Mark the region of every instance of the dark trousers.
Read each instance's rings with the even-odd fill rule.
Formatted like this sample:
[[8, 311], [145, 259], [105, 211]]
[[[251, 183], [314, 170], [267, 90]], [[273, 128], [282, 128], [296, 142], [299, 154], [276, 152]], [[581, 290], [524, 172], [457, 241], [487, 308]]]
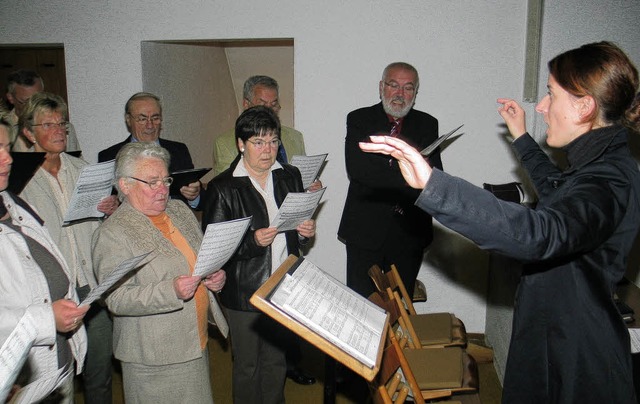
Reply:
[[389, 237], [380, 249], [376, 250], [370, 250], [361, 248], [347, 242], [347, 285], [361, 295], [367, 297], [375, 291], [375, 285], [368, 275], [369, 268], [375, 264], [379, 266], [385, 271], [389, 270], [391, 264], [395, 264], [405, 285], [410, 296], [412, 295], [415, 283], [423, 258], [424, 250], [415, 248], [408, 247], [406, 243], [402, 242], [401, 238]]
[[107, 404], [112, 404], [112, 354], [113, 350], [112, 345], [113, 324], [106, 308], [96, 303], [95, 302], [87, 313], [83, 320], [87, 334], [87, 352], [82, 375], [84, 387], [84, 395], [86, 403]]
[[232, 384], [234, 403], [279, 404], [284, 404], [284, 389], [286, 373], [285, 345], [288, 341], [284, 337], [286, 329], [281, 325], [264, 314], [259, 312], [249, 312], [227, 309], [233, 359]]

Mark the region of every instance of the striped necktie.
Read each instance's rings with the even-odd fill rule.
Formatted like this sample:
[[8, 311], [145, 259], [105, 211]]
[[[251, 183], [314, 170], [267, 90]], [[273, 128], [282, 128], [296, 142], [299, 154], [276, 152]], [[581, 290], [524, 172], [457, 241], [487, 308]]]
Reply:
[[393, 125], [389, 134], [389, 136], [393, 137], [397, 137], [399, 134], [400, 124], [400, 120], [398, 119], [394, 119], [393, 124]]

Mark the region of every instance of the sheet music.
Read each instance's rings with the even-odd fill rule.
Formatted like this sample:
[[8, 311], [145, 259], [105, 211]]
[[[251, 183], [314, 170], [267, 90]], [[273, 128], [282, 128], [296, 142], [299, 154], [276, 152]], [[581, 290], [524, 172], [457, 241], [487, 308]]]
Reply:
[[287, 274], [271, 298], [271, 302], [302, 323], [369, 367], [374, 367], [387, 315], [384, 311], [326, 273], [312, 263], [305, 259], [292, 275]]
[[19, 374], [37, 335], [36, 326], [33, 318], [28, 311], [25, 313], [0, 348], [0, 403], [4, 403], [16, 379]]
[[290, 159], [290, 164], [298, 168], [301, 174], [303, 186], [306, 190], [317, 178], [321, 168], [328, 155], [329, 154], [321, 154], [319, 155], [308, 156], [300, 155], [295, 155]]
[[640, 352], [640, 328], [629, 328], [630, 339], [631, 347], [631, 353], [635, 354]]
[[279, 232], [291, 230], [295, 230], [298, 225], [304, 221], [310, 219], [318, 206], [326, 187], [314, 192], [288, 193], [278, 211], [277, 215], [273, 220], [269, 227], [277, 227]]
[[55, 371], [46, 374], [33, 382], [22, 388], [15, 394], [9, 402], [11, 404], [28, 404], [38, 402], [46, 397], [64, 383], [68, 377], [73, 377], [72, 368], [60, 368]]
[[205, 277], [217, 271], [226, 263], [236, 250], [243, 238], [248, 228], [251, 221], [251, 217], [216, 223], [212, 223], [207, 226], [201, 246], [198, 255], [193, 274], [195, 276]]
[[138, 267], [140, 262], [152, 252], [150, 252], [124, 260], [98, 285], [90, 291], [83, 301], [78, 306], [84, 306], [89, 305], [96, 300], [112, 286], [129, 272]]
[[433, 153], [438, 146], [439, 146], [447, 139], [462, 127], [464, 125], [460, 125], [460, 126], [445, 134], [441, 136], [426, 148], [419, 153], [425, 156], [428, 156]]
[[115, 173], [114, 174], [115, 160], [89, 165], [83, 167], [77, 182], [66, 213], [64, 217], [64, 222], [68, 223], [72, 221], [93, 217], [99, 218], [104, 216], [104, 213], [98, 211], [97, 206], [100, 201], [111, 194]]

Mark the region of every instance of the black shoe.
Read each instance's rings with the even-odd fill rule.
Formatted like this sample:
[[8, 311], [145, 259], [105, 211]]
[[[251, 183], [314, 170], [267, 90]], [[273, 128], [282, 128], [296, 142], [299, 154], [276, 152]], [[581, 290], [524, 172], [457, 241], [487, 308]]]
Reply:
[[291, 379], [296, 383], [302, 385], [311, 385], [316, 383], [316, 379], [313, 377], [305, 374], [301, 369], [297, 368], [288, 369], [286, 374], [287, 378]]

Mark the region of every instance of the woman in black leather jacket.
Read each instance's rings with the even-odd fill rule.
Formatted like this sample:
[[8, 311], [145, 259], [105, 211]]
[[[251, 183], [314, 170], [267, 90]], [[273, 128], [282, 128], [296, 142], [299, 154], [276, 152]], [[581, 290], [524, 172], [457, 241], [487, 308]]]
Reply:
[[227, 276], [226, 284], [220, 294], [221, 302], [227, 310], [233, 358], [233, 394], [235, 403], [284, 403], [284, 388], [286, 365], [283, 343], [285, 329], [253, 307], [248, 300], [290, 254], [299, 255], [299, 247], [315, 235], [315, 221], [308, 220], [299, 225], [296, 230], [278, 233], [277, 229], [268, 226], [288, 192], [304, 192], [301, 177], [297, 168], [275, 161], [280, 141], [280, 123], [274, 112], [267, 107], [257, 106], [244, 111], [237, 120], [235, 128], [236, 139], [240, 153], [228, 169], [209, 182], [203, 206], [203, 230], [208, 224], [252, 216], [251, 225], [237, 251], [224, 266]]

